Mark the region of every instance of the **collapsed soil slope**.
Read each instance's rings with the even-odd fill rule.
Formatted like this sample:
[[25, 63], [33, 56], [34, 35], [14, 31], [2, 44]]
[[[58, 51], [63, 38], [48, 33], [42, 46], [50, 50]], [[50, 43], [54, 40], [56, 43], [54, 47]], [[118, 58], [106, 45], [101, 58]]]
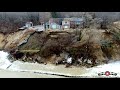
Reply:
[[[9, 50], [11, 55], [16, 60], [30, 61], [32, 62], [45, 63], [64, 64], [68, 64], [67, 59], [71, 57], [72, 58], [72, 62], [69, 64], [76, 65], [82, 65], [93, 66], [97, 64], [105, 63], [109, 60], [119, 60], [120, 58], [120, 37], [119, 22], [112, 23], [114, 24], [110, 26], [108, 30], [101, 29], [97, 29], [87, 28], [78, 30], [58, 31], [48, 32], [50, 31], [40, 32], [39, 33], [32, 30], [15, 32], [17, 33], [16, 34], [12, 34], [5, 36], [2, 34], [0, 34], [1, 35], [0, 40], [1, 44], [0, 45], [1, 49]], [[23, 44], [25, 38], [25, 41], [27, 38], [27, 42]], [[21, 33], [25, 32], [24, 33], [26, 34], [19, 34]], [[18, 39], [15, 38], [19, 37], [18, 38]], [[6, 40], [7, 42], [7, 43], [5, 42]]]
[[5, 34], [5, 35], [1, 33], [0, 34], [0, 49], [9, 50], [17, 49], [18, 46], [24, 43], [26, 43], [31, 34], [32, 34], [36, 31], [34, 30], [27, 30], [27, 29], [23, 31], [13, 32], [15, 33]]

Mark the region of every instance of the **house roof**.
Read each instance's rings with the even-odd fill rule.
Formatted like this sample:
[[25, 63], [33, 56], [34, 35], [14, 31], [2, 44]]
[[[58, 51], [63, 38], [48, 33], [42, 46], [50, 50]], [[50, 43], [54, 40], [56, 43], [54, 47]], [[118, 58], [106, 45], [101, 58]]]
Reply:
[[85, 19], [83, 18], [64, 18], [64, 21], [83, 21]]
[[71, 21], [83, 21], [85, 19], [81, 18], [72, 18]]
[[26, 22], [26, 24], [32, 24], [32, 22]]
[[58, 25], [60, 25], [54, 22], [50, 24]]
[[71, 21], [71, 18], [64, 18], [64, 21]]
[[49, 21], [49, 23], [53, 23], [53, 22], [58, 24], [62, 24], [61, 23], [63, 19], [64, 18], [50, 18]]

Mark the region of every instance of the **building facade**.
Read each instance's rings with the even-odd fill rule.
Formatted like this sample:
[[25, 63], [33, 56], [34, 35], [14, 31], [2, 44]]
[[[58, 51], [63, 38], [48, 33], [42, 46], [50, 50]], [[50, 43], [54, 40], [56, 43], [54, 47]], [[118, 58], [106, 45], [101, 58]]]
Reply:
[[33, 23], [32, 22], [28, 22], [25, 24], [26, 25], [24, 26], [28, 28], [33, 26]]
[[85, 18], [71, 18], [70, 24], [70, 28], [74, 29], [78, 28], [82, 28], [83, 27], [84, 19]]
[[61, 28], [62, 19], [60, 18], [51, 18], [45, 25], [45, 29], [60, 30]]
[[65, 29], [70, 29], [70, 20], [66, 18], [62, 21], [62, 27], [63, 31]]

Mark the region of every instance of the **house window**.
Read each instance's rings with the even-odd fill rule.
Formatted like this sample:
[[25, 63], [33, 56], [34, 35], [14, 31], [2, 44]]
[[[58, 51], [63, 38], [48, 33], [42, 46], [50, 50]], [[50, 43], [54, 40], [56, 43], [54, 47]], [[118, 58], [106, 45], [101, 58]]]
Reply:
[[56, 25], [52, 25], [52, 28], [55, 29], [58, 27]]
[[68, 26], [63, 27], [66, 28], [68, 28]]

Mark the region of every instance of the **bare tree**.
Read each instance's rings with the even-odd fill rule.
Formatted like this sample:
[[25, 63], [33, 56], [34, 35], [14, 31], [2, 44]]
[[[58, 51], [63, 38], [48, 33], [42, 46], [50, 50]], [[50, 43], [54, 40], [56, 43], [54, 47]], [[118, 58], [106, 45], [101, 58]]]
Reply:
[[50, 12], [39, 12], [39, 16], [40, 22], [46, 22], [52, 17]]
[[28, 21], [30, 21], [34, 23], [35, 24], [39, 24], [39, 13], [38, 12], [36, 13], [31, 12], [27, 12]]
[[105, 17], [101, 18], [104, 20], [101, 22], [101, 29], [108, 29], [108, 27], [107, 27], [110, 22], [108, 18], [109, 17]]

